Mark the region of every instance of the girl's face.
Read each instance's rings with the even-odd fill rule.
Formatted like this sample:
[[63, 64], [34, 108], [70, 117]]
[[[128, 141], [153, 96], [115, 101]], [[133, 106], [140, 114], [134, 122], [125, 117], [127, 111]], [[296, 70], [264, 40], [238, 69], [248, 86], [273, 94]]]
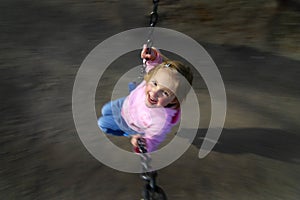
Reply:
[[146, 86], [146, 90], [145, 88], [146, 95], [145, 102], [146, 106], [153, 108], [158, 107], [164, 107], [172, 103], [176, 103], [176, 97], [174, 94], [179, 84], [179, 80], [175, 77], [177, 72], [175, 72], [169, 69], [166, 69], [162, 68], [164, 69], [159, 69], [150, 79], [147, 83]]

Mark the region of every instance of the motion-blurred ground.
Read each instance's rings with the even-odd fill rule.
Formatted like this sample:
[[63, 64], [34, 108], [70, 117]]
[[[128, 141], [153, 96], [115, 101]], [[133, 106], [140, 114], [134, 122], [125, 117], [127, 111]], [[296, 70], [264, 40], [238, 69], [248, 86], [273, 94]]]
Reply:
[[[232, 0], [195, 1], [161, 0], [159, 7], [160, 20], [157, 26], [174, 29], [190, 36], [203, 45], [217, 65], [223, 78], [227, 93], [228, 107], [226, 122], [220, 141], [206, 158], [199, 160], [197, 154], [210, 119], [210, 102], [208, 92], [199, 75], [196, 74], [194, 88], [199, 98], [201, 110], [201, 120], [198, 134], [189, 150], [178, 160], [159, 172], [159, 184], [164, 188], [170, 200], [183, 199], [271, 199], [295, 200], [300, 198], [300, 134], [299, 90], [300, 60], [300, 15], [298, 1], [281, 1], [288, 3], [283, 4], [273, 0], [244, 1]], [[148, 26], [148, 13], [152, 10], [152, 1], [140, 0], [119, 1], [115, 0], [98, 1], [90, 0], [2, 0], [0, 6], [0, 68], [1, 72], [0, 85], [1, 96], [0, 182], [0, 199], [125, 199], [139, 199], [143, 183], [137, 175], [124, 173], [106, 167], [91, 156], [82, 144], [76, 132], [72, 115], [72, 89], [76, 73], [87, 54], [97, 45], [110, 36], [129, 29]], [[108, 100], [116, 75], [122, 66], [111, 66], [102, 85], [108, 89], [98, 91], [95, 105], [98, 110]], [[110, 138], [123, 149], [130, 149], [129, 141], [125, 138]], [[129, 59], [139, 59], [137, 54]]]

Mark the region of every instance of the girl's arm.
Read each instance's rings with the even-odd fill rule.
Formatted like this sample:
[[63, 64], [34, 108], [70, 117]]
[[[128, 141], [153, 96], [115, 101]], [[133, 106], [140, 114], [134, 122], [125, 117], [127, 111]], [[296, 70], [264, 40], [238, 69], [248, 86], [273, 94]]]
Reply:
[[164, 141], [168, 133], [170, 133], [172, 128], [172, 125], [168, 123], [166, 123], [162, 128], [159, 124], [155, 124], [151, 127], [146, 130], [145, 129], [145, 133], [143, 137], [146, 141], [147, 148], [148, 152], [152, 152], [158, 149], [159, 145]]
[[141, 53], [141, 57], [146, 65], [146, 71], [147, 73], [153, 68], [159, 64], [163, 62], [163, 57], [159, 50], [153, 47], [152, 46], [150, 53], [146, 45], [144, 45]]

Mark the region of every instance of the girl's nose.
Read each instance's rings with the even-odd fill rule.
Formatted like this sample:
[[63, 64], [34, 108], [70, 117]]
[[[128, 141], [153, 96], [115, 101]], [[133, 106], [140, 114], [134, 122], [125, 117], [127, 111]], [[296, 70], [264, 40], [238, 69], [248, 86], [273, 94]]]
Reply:
[[155, 98], [158, 98], [161, 94], [161, 90], [158, 88], [156, 88], [152, 90], [152, 93]]
[[158, 93], [156, 89], [153, 89], [152, 92], [153, 97], [157, 98], [158, 97]]

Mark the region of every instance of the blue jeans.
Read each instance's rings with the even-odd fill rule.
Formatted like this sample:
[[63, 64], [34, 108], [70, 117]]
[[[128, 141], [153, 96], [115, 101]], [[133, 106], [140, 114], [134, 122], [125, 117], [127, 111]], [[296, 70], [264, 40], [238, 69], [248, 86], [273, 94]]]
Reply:
[[125, 97], [106, 103], [103, 107], [102, 110], [102, 115], [103, 116], [98, 119], [98, 125], [101, 130], [106, 133], [118, 136], [127, 136], [131, 135], [136, 134], [138, 133], [136, 132], [130, 128], [124, 120], [121, 115], [121, 111], [123, 103], [125, 99]]

